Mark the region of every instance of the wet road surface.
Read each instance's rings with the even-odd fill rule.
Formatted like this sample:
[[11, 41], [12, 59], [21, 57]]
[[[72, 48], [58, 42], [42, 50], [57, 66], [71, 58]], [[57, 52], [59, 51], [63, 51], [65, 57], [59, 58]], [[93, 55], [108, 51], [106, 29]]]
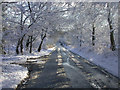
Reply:
[[81, 57], [65, 49], [66, 48], [59, 47], [49, 55], [38, 58], [32, 61], [31, 60], [33, 59], [28, 60], [26, 66], [28, 67], [29, 73], [29, 78], [28, 78], [23, 82], [19, 85], [17, 89], [30, 88], [118, 88], [118, 78], [115, 77], [110, 74], [103, 69], [97, 66]]

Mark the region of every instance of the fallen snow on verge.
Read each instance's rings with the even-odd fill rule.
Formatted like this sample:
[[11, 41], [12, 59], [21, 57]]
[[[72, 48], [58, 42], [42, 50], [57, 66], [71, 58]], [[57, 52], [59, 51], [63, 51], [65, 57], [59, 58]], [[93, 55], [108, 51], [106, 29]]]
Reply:
[[22, 80], [26, 77], [27, 77], [28, 70], [26, 70], [28, 69], [19, 65], [11, 64], [3, 64], [2, 67], [2, 77], [3, 75], [2, 82], [2, 88], [16, 88], [17, 86], [20, 82]]
[[29, 58], [35, 58], [40, 57], [46, 55], [48, 55], [51, 51], [55, 49], [55, 47], [51, 48], [50, 48], [46, 50], [43, 50], [43, 49], [39, 52], [34, 52], [30, 54], [21, 55], [13, 56], [5, 57], [1, 57], [2, 59], [2, 63], [10, 63], [8, 64], [13, 63], [25, 63], [28, 57]]
[[112, 51], [107, 48], [103, 50], [105, 51], [99, 51], [101, 50], [97, 51], [92, 48], [88, 47], [83, 47], [79, 49], [80, 48], [76, 48], [71, 46], [65, 46], [67, 49], [83, 57], [97, 65], [103, 68], [110, 73], [118, 77], [118, 55], [117, 51]]
[[[0, 83], [0, 87], [5, 88], [16, 88], [19, 83], [25, 78], [28, 76], [28, 74], [27, 76], [28, 72], [27, 68], [19, 65], [17, 65], [21, 63], [25, 63], [28, 57], [29, 58], [36, 58], [41, 56], [48, 55], [51, 51], [55, 49], [56, 48], [51, 48], [47, 50], [41, 50], [41, 51], [40, 53], [36, 52], [32, 52], [34, 53], [27, 55], [29, 54], [23, 55], [14, 56], [6, 57], [0, 57], [2, 59], [2, 63], [0, 65], [2, 68], [2, 74], [0, 78], [1, 81], [0, 82], [2, 82], [2, 86]], [[13, 63], [19, 63], [17, 64], [12, 64]]]

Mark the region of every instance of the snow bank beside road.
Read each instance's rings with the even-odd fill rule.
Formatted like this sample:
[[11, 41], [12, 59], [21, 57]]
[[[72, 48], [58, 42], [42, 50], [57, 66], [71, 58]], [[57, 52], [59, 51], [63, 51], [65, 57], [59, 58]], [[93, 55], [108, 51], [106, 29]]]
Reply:
[[[55, 50], [55, 48], [51, 48], [47, 50], [41, 50], [41, 52], [34, 52], [31, 54], [22, 55], [14, 56], [4, 57], [0, 57], [2, 60], [2, 64], [0, 65], [2, 68], [2, 74], [0, 78], [1, 78], [0, 80], [1, 80], [0, 82], [2, 82], [2, 87], [0, 84], [0, 87], [5, 88], [16, 88], [19, 83], [25, 78], [29, 75], [27, 75], [28, 71], [27, 68], [23, 67], [19, 65], [16, 65], [19, 64], [24, 63], [26, 62], [27, 58], [36, 58], [41, 56], [48, 55], [51, 51]], [[12, 64], [13, 63], [17, 63], [17, 64]]]
[[28, 70], [26, 70], [28, 69], [19, 65], [9, 64], [3, 64], [2, 67], [3, 71], [2, 69], [2, 77], [3, 75], [2, 80], [2, 88], [16, 88], [17, 86], [21, 81], [22, 80], [26, 77], [27, 77]]
[[29, 58], [36, 58], [41, 56], [48, 55], [51, 51], [55, 50], [55, 47], [51, 48], [48, 48], [50, 49], [44, 50], [42, 48], [41, 52], [34, 52], [30, 54], [23, 55], [13, 56], [5, 57], [1, 57], [2, 61], [2, 63], [8, 63], [6, 64], [15, 63], [25, 63], [28, 57]]
[[87, 47], [83, 47], [80, 49], [81, 48], [77, 48], [70, 46], [65, 46], [67, 49], [83, 57], [97, 65], [103, 68], [110, 73], [118, 77], [118, 55], [117, 51], [113, 51], [109, 50], [109, 48], [104, 49], [104, 51], [99, 52], [94, 50], [93, 48]]

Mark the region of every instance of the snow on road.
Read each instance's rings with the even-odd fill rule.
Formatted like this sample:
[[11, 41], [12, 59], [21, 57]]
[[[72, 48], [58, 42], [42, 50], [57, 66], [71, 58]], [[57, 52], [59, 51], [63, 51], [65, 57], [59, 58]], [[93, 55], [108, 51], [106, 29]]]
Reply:
[[[51, 48], [47, 50], [41, 50], [41, 51], [40, 53], [36, 52], [35, 52], [31, 54], [22, 55], [14, 56], [4, 57], [0, 57], [0, 58], [2, 61], [2, 63], [0, 65], [2, 67], [1, 72], [2, 70], [2, 74], [0, 78], [1, 81], [0, 82], [1, 83], [3, 84], [0, 84], [0, 87], [5, 88], [16, 88], [19, 83], [25, 78], [28, 76], [28, 74], [27, 76], [28, 72], [27, 68], [19, 65], [17, 65], [21, 63], [25, 63], [28, 57], [29, 58], [36, 58], [41, 56], [48, 55], [51, 51], [55, 49], [56, 48]], [[12, 63], [19, 63], [17, 64], [11, 64]]]
[[112, 51], [108, 48], [104, 49], [104, 51], [100, 50], [102, 51], [98, 50], [94, 50], [93, 48], [87, 47], [77, 48], [70, 46], [65, 46], [67, 49], [81, 56], [97, 65], [103, 68], [110, 73], [118, 77], [118, 55], [117, 51]]

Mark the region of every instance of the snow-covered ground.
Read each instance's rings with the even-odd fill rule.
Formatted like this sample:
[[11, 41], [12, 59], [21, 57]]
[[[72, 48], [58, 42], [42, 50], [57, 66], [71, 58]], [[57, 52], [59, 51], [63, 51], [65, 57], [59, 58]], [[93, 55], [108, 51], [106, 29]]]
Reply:
[[116, 49], [116, 51], [112, 51], [108, 48], [100, 49], [95, 50], [97, 49], [90, 47], [85, 47], [85, 46], [81, 48], [76, 47], [72, 46], [65, 46], [67, 49], [77, 54], [78, 54], [83, 57], [97, 65], [103, 68], [110, 73], [118, 77], [118, 54]]
[[1, 74], [0, 81], [1, 79], [0, 83], [3, 83], [1, 84], [0, 85], [0, 89], [1, 87], [4, 88], [16, 88], [19, 83], [25, 78], [29, 75], [27, 75], [28, 73], [28, 72], [27, 68], [16, 64], [10, 64], [13, 63], [25, 63], [28, 57], [29, 58], [36, 58], [41, 56], [48, 55], [51, 51], [55, 49], [56, 48], [51, 48], [47, 50], [41, 50], [41, 51], [40, 53], [36, 52], [32, 52], [34, 53], [27, 55], [29, 54], [23, 55], [14, 56], [4, 57], [0, 57], [2, 59], [2, 63], [0, 63], [1, 68], [2, 66], [1, 72], [2, 70], [2, 76]]

